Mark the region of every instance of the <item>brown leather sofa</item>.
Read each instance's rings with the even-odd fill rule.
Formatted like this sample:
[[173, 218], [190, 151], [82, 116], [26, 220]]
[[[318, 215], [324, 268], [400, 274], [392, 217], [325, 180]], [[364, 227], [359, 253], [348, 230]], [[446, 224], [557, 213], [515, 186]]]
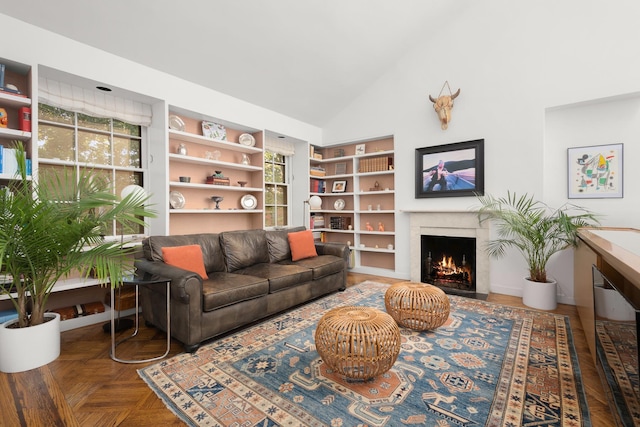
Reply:
[[[304, 226], [293, 229], [281, 230], [249, 230], [222, 232], [218, 234], [203, 234], [164, 236], [152, 236], [144, 240], [142, 255], [135, 262], [138, 271], [154, 274], [171, 279], [171, 292], [170, 307], [172, 337], [182, 342], [187, 352], [193, 352], [206, 340], [324, 295], [346, 288], [346, 284], [349, 249], [346, 245], [337, 243], [315, 243], [318, 256], [292, 262], [288, 238], [288, 232], [304, 230]], [[199, 274], [164, 263], [162, 255], [162, 247], [191, 245], [201, 245], [206, 272], [209, 278], [203, 281]], [[166, 286], [142, 286], [141, 291], [141, 302], [143, 315], [146, 323], [164, 330], [166, 323]]]

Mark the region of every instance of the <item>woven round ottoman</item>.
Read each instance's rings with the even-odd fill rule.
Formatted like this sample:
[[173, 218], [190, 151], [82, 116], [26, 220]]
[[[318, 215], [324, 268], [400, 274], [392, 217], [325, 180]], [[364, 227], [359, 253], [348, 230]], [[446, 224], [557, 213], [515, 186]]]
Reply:
[[317, 351], [321, 358], [332, 370], [349, 378], [364, 380], [370, 379], [391, 369], [399, 354], [401, 341], [399, 327], [391, 316], [378, 309], [358, 306], [346, 306], [332, 309], [323, 315], [318, 323], [315, 334], [315, 343]]
[[385, 304], [386, 310], [400, 326], [416, 330], [427, 330], [434, 329], [441, 326], [447, 321], [450, 311], [450, 305], [448, 297], [440, 288], [428, 284], [412, 282], [400, 282], [394, 284], [388, 288], [385, 294]]

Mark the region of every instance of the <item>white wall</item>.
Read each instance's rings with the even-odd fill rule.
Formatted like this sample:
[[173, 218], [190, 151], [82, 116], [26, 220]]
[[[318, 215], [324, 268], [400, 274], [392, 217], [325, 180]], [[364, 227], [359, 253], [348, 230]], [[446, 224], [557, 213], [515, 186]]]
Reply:
[[[316, 127], [178, 78], [74, 41], [7, 16], [0, 14], [0, 28], [4, 34], [15, 35], [1, 48], [0, 57], [30, 65], [35, 76], [40, 70], [49, 77], [64, 75], [66, 81], [69, 75], [80, 76], [82, 80], [92, 81], [114, 88], [113, 95], [127, 97], [136, 96], [140, 100], [153, 105], [154, 117], [149, 133], [151, 144], [149, 170], [149, 189], [153, 195], [152, 202], [157, 206], [168, 206], [168, 164], [166, 132], [167, 109], [169, 105], [201, 114], [202, 118], [213, 118], [255, 129], [267, 130], [314, 144], [321, 144], [322, 129]], [[151, 234], [163, 234], [168, 230], [169, 212], [160, 210], [158, 217], [149, 220]], [[308, 168], [307, 147], [302, 152], [304, 164]], [[301, 220], [301, 216], [293, 221], [297, 225]], [[178, 55], [175, 61], [181, 61]], [[32, 89], [37, 93], [37, 87]]]
[[[638, 142], [637, 126], [631, 122], [638, 109], [633, 103], [620, 104], [610, 117], [588, 109], [586, 117], [581, 116], [583, 110], [570, 108], [554, 111], [554, 107], [640, 92], [640, 58], [638, 54], [640, 4], [632, 0], [604, 2], [574, 0], [561, 2], [546, 0], [525, 3], [506, 0], [492, 0], [472, 3], [451, 23], [425, 23], [425, 38], [375, 84], [324, 128], [324, 143], [330, 143], [389, 134], [395, 135], [397, 165], [412, 165], [396, 168], [396, 203], [399, 210], [466, 210], [478, 205], [473, 198], [414, 199], [414, 153], [417, 148], [481, 138], [485, 138], [485, 192], [503, 196], [507, 190], [532, 193], [550, 204], [566, 203], [566, 146], [582, 145], [583, 133], [598, 144], [608, 141], [624, 142], [627, 165]], [[491, 285], [494, 292], [521, 295], [520, 279], [525, 275], [525, 263], [515, 254], [510, 254], [504, 259], [491, 261]], [[624, 199], [579, 203], [607, 216], [606, 225], [639, 227], [638, 219], [629, 214], [638, 202], [638, 192], [629, 191], [628, 178]], [[453, 92], [461, 87], [448, 131], [442, 131], [427, 95], [437, 95], [447, 79]], [[560, 302], [572, 302], [572, 253], [564, 253], [552, 260], [549, 272], [560, 281]], [[400, 214], [397, 235], [396, 269], [408, 271], [409, 229], [407, 216]], [[570, 126], [545, 129], [546, 123], [571, 120]], [[607, 134], [609, 124], [625, 129]], [[569, 141], [564, 138], [567, 131], [576, 137]], [[441, 30], [433, 32], [435, 24]], [[632, 177], [627, 166], [627, 178]]]
[[623, 143], [624, 176], [623, 189], [623, 198], [573, 199], [569, 201], [604, 215], [601, 219], [602, 225], [640, 228], [640, 188], [635, 181], [635, 161], [640, 158], [640, 95], [632, 97], [616, 97], [609, 99], [549, 109], [546, 113], [545, 122], [545, 140], [544, 144], [545, 156], [545, 170], [559, 172], [544, 174], [544, 190], [550, 204], [559, 205], [567, 201], [567, 183], [566, 178], [568, 165], [567, 148]]
[[175, 77], [77, 42], [4, 15], [0, 14], [0, 27], [3, 33], [12, 35], [9, 42], [4, 43], [0, 56], [18, 62], [28, 64], [35, 68], [42, 65], [146, 96], [166, 101], [166, 103], [227, 121], [258, 129], [266, 129], [313, 143], [320, 144], [322, 132], [320, 128], [302, 122]]

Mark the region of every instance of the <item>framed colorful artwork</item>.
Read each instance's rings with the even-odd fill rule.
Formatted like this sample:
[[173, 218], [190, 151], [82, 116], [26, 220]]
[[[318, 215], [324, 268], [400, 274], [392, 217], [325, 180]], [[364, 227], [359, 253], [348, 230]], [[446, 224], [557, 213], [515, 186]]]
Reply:
[[623, 198], [623, 143], [618, 144], [600, 145], [568, 148], [568, 198], [572, 199], [583, 198]]

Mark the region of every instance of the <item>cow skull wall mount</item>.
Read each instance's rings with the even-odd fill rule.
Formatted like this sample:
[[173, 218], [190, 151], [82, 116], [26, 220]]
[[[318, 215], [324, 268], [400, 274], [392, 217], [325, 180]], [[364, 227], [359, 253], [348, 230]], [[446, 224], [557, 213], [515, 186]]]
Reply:
[[[447, 80], [445, 83], [443, 86], [437, 99], [435, 99], [429, 94], [429, 100], [434, 104], [434, 108], [436, 112], [441, 123], [441, 129], [446, 130], [451, 119], [451, 111], [454, 105], [454, 99], [457, 98], [460, 93], [460, 88], [454, 93], [452, 94]], [[449, 91], [449, 95], [444, 95], [442, 94], [446, 86]]]

